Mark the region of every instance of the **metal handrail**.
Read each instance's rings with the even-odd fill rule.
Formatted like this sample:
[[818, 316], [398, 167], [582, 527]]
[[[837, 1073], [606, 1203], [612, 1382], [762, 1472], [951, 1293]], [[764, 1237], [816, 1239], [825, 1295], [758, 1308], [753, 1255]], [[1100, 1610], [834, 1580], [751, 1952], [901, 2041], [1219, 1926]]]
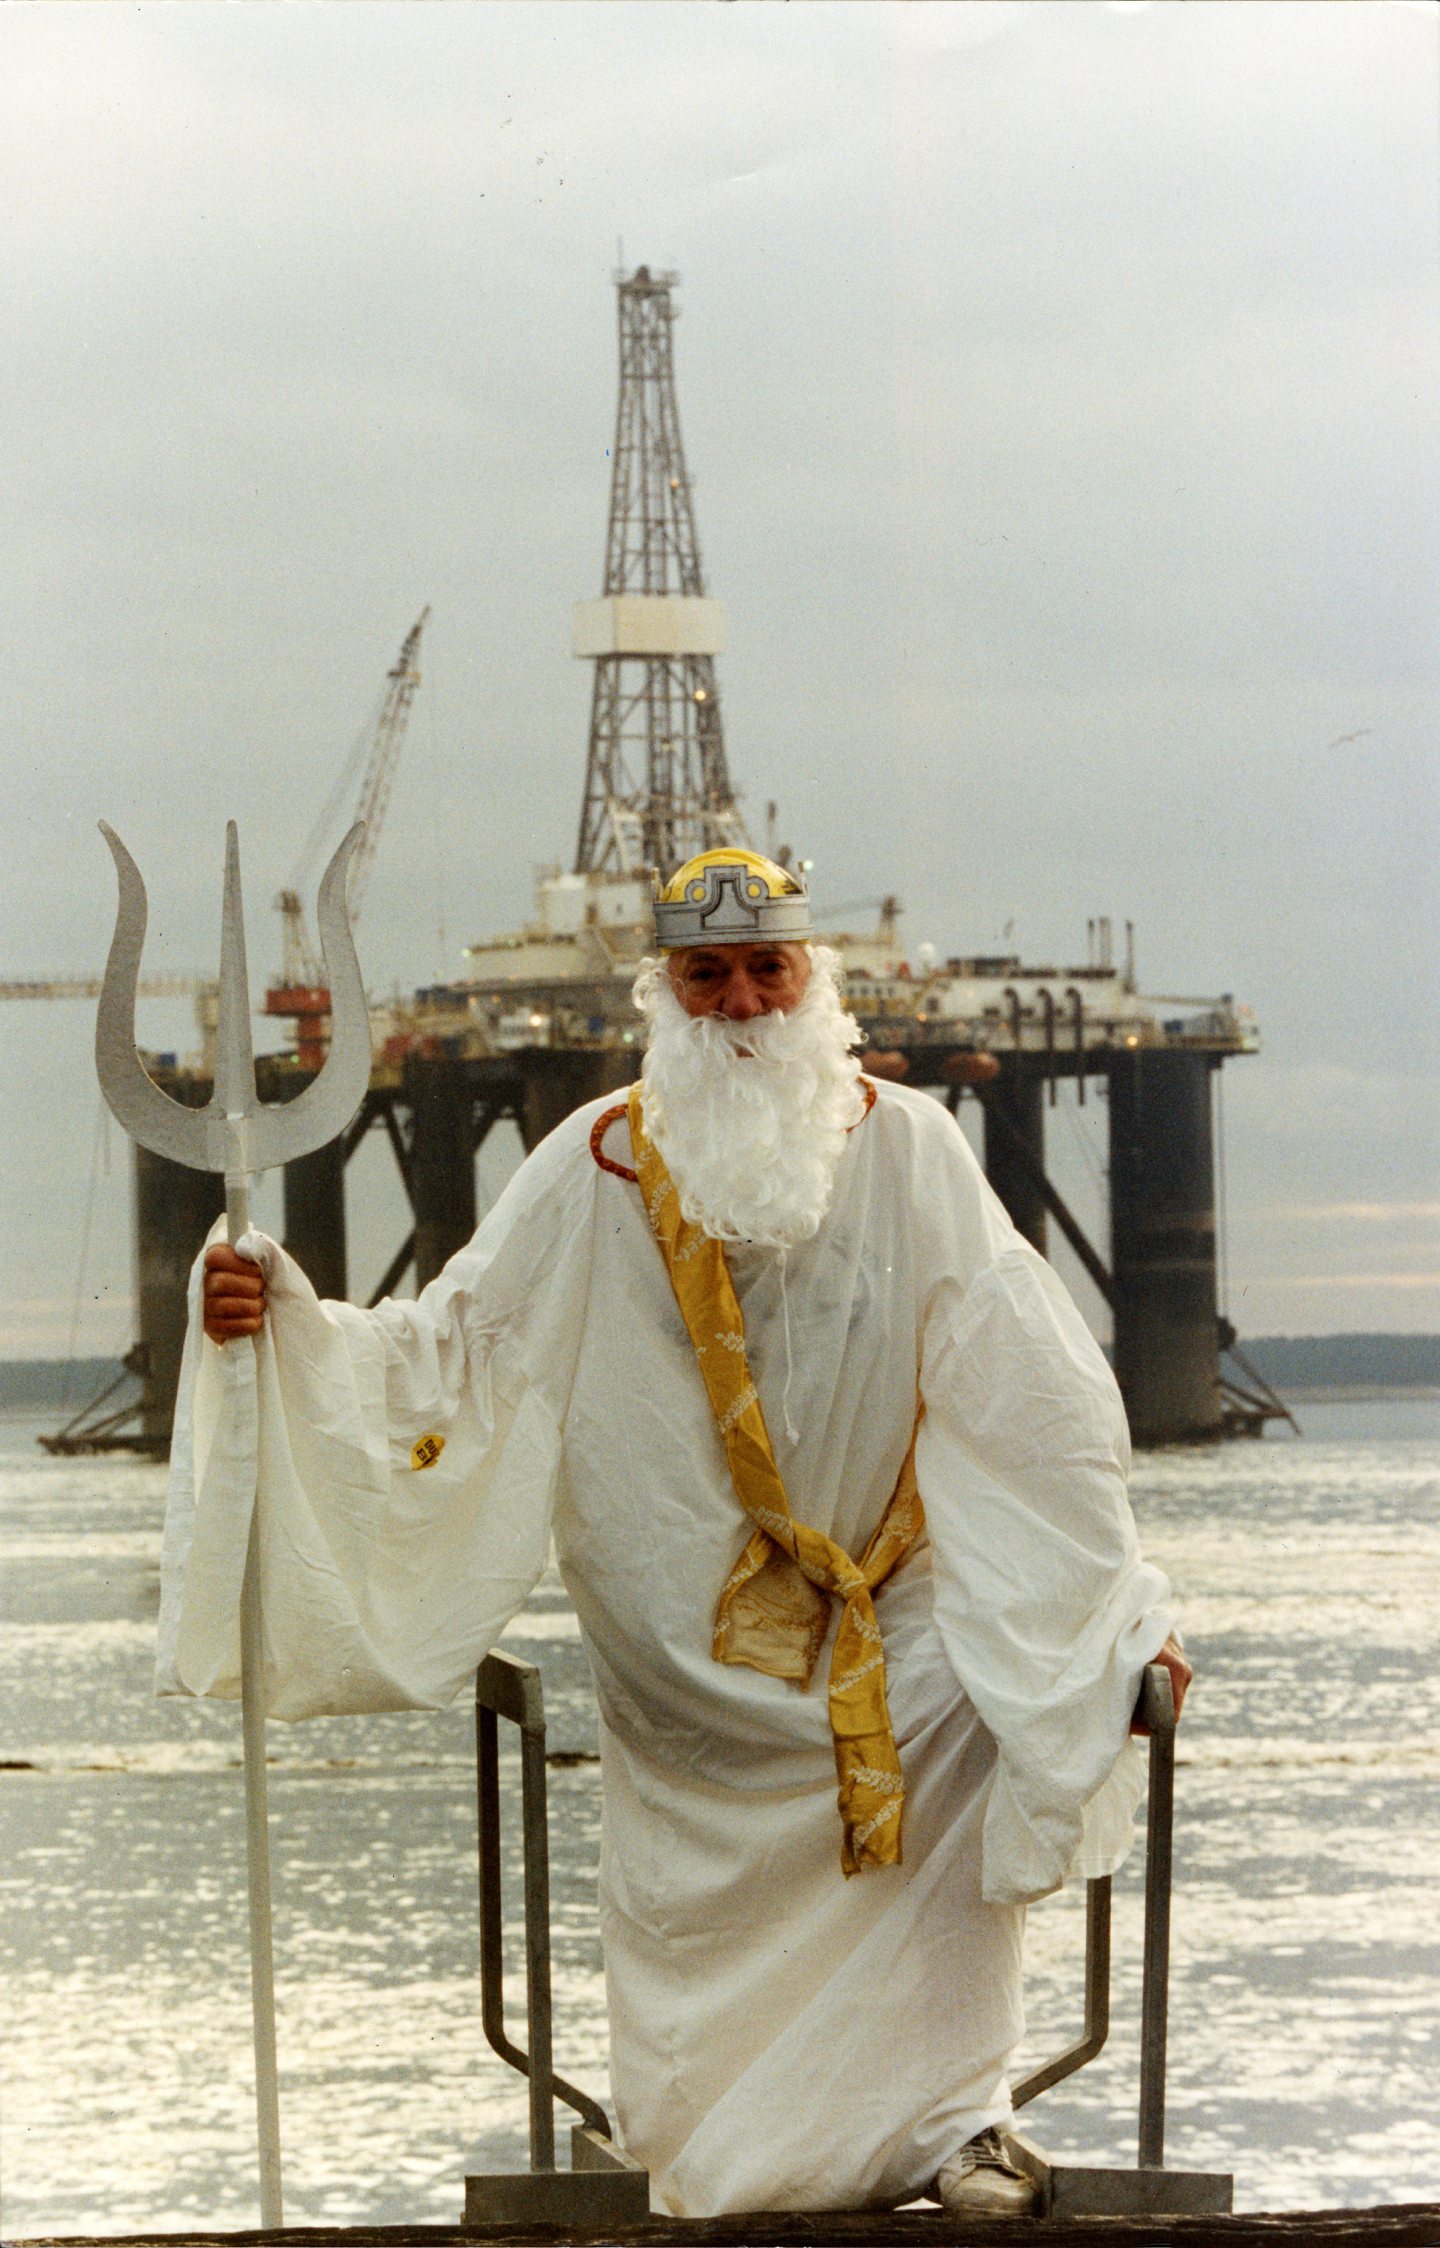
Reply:
[[[529, 2082], [530, 2170], [555, 2171], [554, 2101], [558, 2097], [580, 2115], [584, 2124], [608, 2141], [613, 2133], [601, 2104], [554, 2072], [553, 2059], [545, 1719], [539, 1670], [506, 1654], [492, 1653], [475, 1674], [482, 2026], [491, 2048]], [[498, 1718], [514, 1722], [520, 1734], [527, 2014], [530, 2044], [528, 2052], [507, 2036], [504, 2013], [504, 1964], [500, 1840]]]
[[1176, 1716], [1171, 1675], [1162, 1665], [1147, 1666], [1141, 1702], [1141, 1716], [1150, 1740], [1142, 1996], [1138, 2162], [1141, 2169], [1164, 2167], [1165, 2088], [1168, 2021], [1169, 1939], [1173, 1865], [1173, 1813]]
[[[1149, 1734], [1149, 1764], [1141, 2017], [1141, 2041], [1138, 2160], [1140, 2168], [1163, 2168], [1168, 2004], [1169, 1929], [1173, 1868], [1173, 1827], [1175, 1712], [1171, 1676], [1163, 1665], [1151, 1663], [1145, 1671], [1137, 1713]], [[1111, 1918], [1112, 1886], [1108, 1876], [1087, 1882], [1084, 2031], [1078, 2041], [1019, 2081], [1011, 2099], [1016, 2110], [1096, 2058], [1107, 2040], [1110, 2020]]]
[[[488, 2044], [529, 2083], [531, 2170], [555, 2171], [554, 2100], [560, 2098], [607, 2142], [613, 2134], [601, 2104], [556, 2074], [553, 2064], [545, 1720], [539, 1669], [505, 1654], [491, 1654], [476, 1674], [477, 1791], [482, 2021]], [[1145, 1671], [1137, 1713], [1149, 1736], [1149, 1759], [1142, 1986], [1138, 2167], [1163, 2170], [1170, 1910], [1172, 1886], [1175, 1716], [1172, 1680], [1163, 1665], [1150, 1664]], [[498, 1719], [514, 1722], [520, 1734], [527, 2002], [530, 2051], [518, 2046], [505, 2031], [500, 1841]], [[1014, 2086], [1012, 2104], [1017, 2110], [1094, 2059], [1107, 2042], [1110, 2023], [1112, 1884], [1108, 1876], [1087, 1882], [1084, 2023], [1081, 2038]]]
[[[482, 2013], [486, 2037], [495, 2053], [529, 2080], [530, 2171], [466, 2178], [466, 2223], [592, 2227], [641, 2223], [649, 2208], [647, 2171], [614, 2144], [603, 2108], [553, 2072], [550, 1970], [545, 1730], [541, 1675], [533, 1665], [491, 1654], [476, 1675]], [[1164, 2162], [1165, 2084], [1173, 1807], [1175, 1713], [1170, 1674], [1159, 1664], [1147, 1667], [1136, 1713], [1150, 1736], [1140, 2074], [1139, 2157], [1135, 2169], [1055, 2163], [1016, 2131], [1005, 2134], [1009, 2156], [1036, 2184], [1038, 2213], [1053, 2216], [1216, 2214], [1232, 2208], [1233, 2180], [1228, 2174], [1166, 2169]], [[519, 1727], [522, 1768], [526, 1965], [531, 2050], [527, 2053], [508, 2036], [504, 2022], [498, 1722], [502, 1716]], [[1084, 2031], [1080, 2040], [1017, 2084], [1012, 2098], [1018, 2108], [1093, 2059], [1106, 2043], [1110, 2016], [1111, 1882], [1097, 1877], [1087, 1887]], [[553, 2102], [558, 2096], [585, 2120], [571, 2129], [572, 2170], [556, 2169]]]
[[1085, 1973], [1085, 2009], [1083, 2034], [1074, 2044], [1021, 2080], [1012, 2090], [1012, 2106], [1018, 2109], [1095, 2058], [1106, 2044], [1110, 2023], [1111, 1909], [1111, 1879], [1107, 1876], [1087, 1881]]

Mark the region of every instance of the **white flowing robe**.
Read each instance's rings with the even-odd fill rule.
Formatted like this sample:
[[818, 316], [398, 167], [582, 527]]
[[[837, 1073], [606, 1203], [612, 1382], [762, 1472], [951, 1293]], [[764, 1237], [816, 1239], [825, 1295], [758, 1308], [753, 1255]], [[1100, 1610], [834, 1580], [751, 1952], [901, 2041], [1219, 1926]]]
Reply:
[[[737, 1502], [690, 1340], [635, 1186], [597, 1166], [589, 1142], [601, 1102], [565, 1121], [523, 1165], [473, 1238], [414, 1303], [322, 1304], [284, 1251], [254, 1236], [269, 1282], [269, 1328], [254, 1347], [214, 1348], [199, 1335], [199, 1266], [178, 1407], [164, 1553], [158, 1681], [162, 1691], [235, 1697], [239, 1690], [238, 1598], [258, 1467], [266, 1709], [274, 1717], [445, 1705], [464, 1688], [556, 1550], [590, 1655], [600, 1704], [604, 1827], [600, 1888], [616, 2104], [623, 2137], [674, 2214], [887, 2203], [913, 2196], [971, 2133], [1008, 2115], [1007, 2060], [1019, 2037], [1023, 1903], [1124, 1857], [1141, 1768], [1127, 1733], [1141, 1672], [1171, 1629], [1164, 1577], [1142, 1561], [1124, 1489], [1129, 1440], [1111, 1371], [1059, 1281], [1011, 1226], [948, 1112], [927, 1096], [885, 1085], [841, 1157], [831, 1212], [813, 1239], [788, 1253], [732, 1252], [752, 1367], [793, 1512], [858, 1556], [885, 1509], [922, 1407], [916, 1462], [928, 1533], [877, 1595], [892, 1718], [907, 1785], [903, 1864], [843, 1878], [823, 1652], [810, 1690], [711, 1657], [716, 1598], [752, 1527]], [[411, 1448], [438, 1433], [445, 1449], [418, 1471]], [[629, 1160], [623, 1121], [606, 1151]]]

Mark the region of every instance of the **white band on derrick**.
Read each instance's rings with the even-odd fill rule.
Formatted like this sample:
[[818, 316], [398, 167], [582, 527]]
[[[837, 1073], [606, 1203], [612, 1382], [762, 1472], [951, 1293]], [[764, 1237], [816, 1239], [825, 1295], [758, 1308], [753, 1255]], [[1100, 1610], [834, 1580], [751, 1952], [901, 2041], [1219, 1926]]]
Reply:
[[571, 646], [577, 659], [617, 656], [657, 657], [716, 656], [725, 650], [724, 608], [720, 600], [692, 595], [619, 594], [574, 605]]

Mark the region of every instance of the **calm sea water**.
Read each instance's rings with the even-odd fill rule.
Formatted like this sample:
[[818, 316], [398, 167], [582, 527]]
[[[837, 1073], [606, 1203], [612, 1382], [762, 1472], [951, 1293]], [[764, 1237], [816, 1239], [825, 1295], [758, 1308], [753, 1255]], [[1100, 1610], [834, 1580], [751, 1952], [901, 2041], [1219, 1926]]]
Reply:
[[[1233, 2169], [1241, 2208], [1440, 2200], [1440, 1405], [1308, 1407], [1305, 1438], [1142, 1459], [1134, 1494], [1149, 1552], [1172, 1572], [1199, 1678], [1182, 1732], [1168, 2150], [1174, 2163]], [[163, 1472], [144, 1463], [51, 1461], [34, 1449], [34, 1423], [0, 1426], [0, 1759], [0, 2220], [6, 2237], [256, 2223], [238, 1712], [150, 1697]], [[287, 2217], [321, 2224], [457, 2220], [465, 2170], [524, 2164], [524, 2100], [479, 2033], [471, 1721], [462, 1711], [270, 1728]], [[604, 2095], [606, 2037], [592, 1895], [599, 1822], [594, 1723], [583, 1656], [561, 1587], [547, 1581], [506, 1644], [544, 1667], [553, 1748], [575, 1759], [551, 1769], [559, 2066]], [[1134, 2160], [1139, 1861], [1117, 1883], [1116, 2031], [1103, 2058], [1027, 2112], [1041, 2143], [1080, 2159]], [[1070, 2041], [1080, 2011], [1080, 1899], [1061, 1898], [1031, 1914], [1028, 1998], [1034, 2056]]]

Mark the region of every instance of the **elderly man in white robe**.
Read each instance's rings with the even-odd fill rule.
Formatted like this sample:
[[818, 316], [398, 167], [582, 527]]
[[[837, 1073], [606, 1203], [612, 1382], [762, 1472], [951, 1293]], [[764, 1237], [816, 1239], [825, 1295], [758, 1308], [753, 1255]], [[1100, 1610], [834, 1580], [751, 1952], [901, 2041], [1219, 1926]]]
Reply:
[[658, 896], [657, 946], [635, 984], [650, 1040], [629, 1102], [580, 1109], [531, 1153], [471, 1240], [413, 1303], [321, 1304], [293, 1260], [261, 1235], [208, 1250], [195, 1282], [167, 1520], [159, 1672], [163, 1692], [238, 1694], [238, 1595], [257, 1460], [267, 1709], [275, 1717], [444, 1705], [461, 1691], [556, 1551], [592, 1662], [600, 1712], [604, 1812], [600, 1904], [619, 2130], [673, 2215], [889, 2206], [931, 2192], [953, 2213], [1023, 2213], [1032, 2199], [996, 2132], [1011, 2117], [1007, 2064], [1022, 2034], [1021, 1941], [1026, 1902], [1123, 1859], [1140, 1777], [1130, 1730], [1144, 1665], [1166, 1662], [1181, 1700], [1190, 1674], [1172, 1635], [1165, 1580], [1141, 1559], [1125, 1491], [1127, 1426], [1108, 1364], [1050, 1268], [1014, 1230], [948, 1112], [929, 1096], [863, 1076], [831, 953], [812, 944], [804, 886], [772, 862], [732, 849], [692, 860]]

